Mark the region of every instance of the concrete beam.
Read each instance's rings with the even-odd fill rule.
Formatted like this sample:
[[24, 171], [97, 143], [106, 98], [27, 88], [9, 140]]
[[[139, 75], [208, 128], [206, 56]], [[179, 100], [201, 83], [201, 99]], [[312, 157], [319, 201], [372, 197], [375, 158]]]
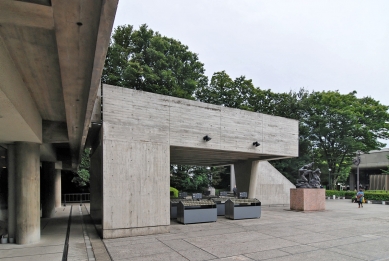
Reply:
[[52, 121], [43, 120], [42, 124], [43, 140], [44, 143], [65, 143], [69, 142], [69, 141], [66, 122], [62, 122]]
[[80, 158], [89, 124], [97, 91], [106, 53], [108, 46], [113, 22], [116, 9], [117, 1], [87, 1], [72, 1], [52, 0], [53, 12], [58, 52], [66, 114], [69, 141], [73, 163], [77, 164]]
[[95, 52], [91, 82], [88, 101], [86, 112], [84, 127], [82, 135], [80, 151], [80, 155], [82, 154], [84, 146], [87, 136], [89, 127], [91, 122], [92, 116], [94, 109], [95, 102], [99, 88], [101, 88], [100, 83], [101, 75], [104, 67], [105, 59], [109, 44], [114, 21], [118, 4], [118, 0], [112, 0], [108, 1], [102, 1], [101, 11]]
[[40, 145], [40, 161], [55, 162], [57, 161], [56, 151], [53, 145], [52, 144], [44, 143]]
[[2, 0], [0, 3], [0, 24], [13, 24], [23, 26], [34, 27], [52, 30], [54, 28], [53, 11], [51, 7], [47, 6], [24, 2], [20, 1]]

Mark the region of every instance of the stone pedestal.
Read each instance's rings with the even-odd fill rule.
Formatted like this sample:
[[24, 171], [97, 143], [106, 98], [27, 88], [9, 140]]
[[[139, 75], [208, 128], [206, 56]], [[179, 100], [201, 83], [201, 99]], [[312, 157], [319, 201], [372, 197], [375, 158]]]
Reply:
[[320, 211], [325, 210], [325, 189], [307, 188], [300, 188], [294, 189], [293, 187], [290, 191], [290, 209], [300, 211]]

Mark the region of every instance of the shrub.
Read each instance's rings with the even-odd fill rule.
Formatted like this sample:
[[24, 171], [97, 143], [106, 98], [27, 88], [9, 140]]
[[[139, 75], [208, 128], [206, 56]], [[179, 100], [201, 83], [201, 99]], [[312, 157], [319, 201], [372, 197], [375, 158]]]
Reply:
[[346, 191], [329, 190], [328, 190], [326, 190], [326, 197], [330, 196], [331, 198], [334, 194], [337, 197], [345, 197]]
[[365, 201], [366, 200], [370, 200], [385, 201], [389, 201], [389, 194], [379, 193], [373, 193], [369, 191], [368, 192], [364, 192]]
[[170, 193], [173, 193], [173, 197], [178, 198], [178, 190], [172, 187], [170, 187]]

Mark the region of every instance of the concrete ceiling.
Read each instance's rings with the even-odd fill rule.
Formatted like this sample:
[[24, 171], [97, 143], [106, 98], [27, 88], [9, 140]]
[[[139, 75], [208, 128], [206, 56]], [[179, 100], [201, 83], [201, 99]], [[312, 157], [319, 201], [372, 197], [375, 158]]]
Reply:
[[284, 159], [289, 157], [283, 157], [275, 155], [251, 153], [247, 153], [239, 151], [227, 151], [210, 149], [190, 148], [186, 147], [170, 146], [170, 163], [173, 164], [186, 165], [209, 166], [218, 166], [232, 164], [242, 161], [253, 160], [269, 160]]
[[[15, 141], [27, 141], [51, 144], [54, 148], [63, 151], [67, 149], [70, 153], [69, 159], [73, 165], [77, 164], [87, 135], [94, 103], [98, 89], [118, 2], [118, 0], [65, 0], [26, 0], [22, 1], [2, 0], [0, 4], [0, 59], [0, 84], [0, 143], [11, 143]], [[36, 126], [36, 122], [40, 122], [40, 126]]]

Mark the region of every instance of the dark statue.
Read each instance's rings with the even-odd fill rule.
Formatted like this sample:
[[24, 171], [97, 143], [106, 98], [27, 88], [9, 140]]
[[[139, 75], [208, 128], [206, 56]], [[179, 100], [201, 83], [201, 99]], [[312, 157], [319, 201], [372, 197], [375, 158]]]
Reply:
[[313, 162], [306, 165], [305, 165], [299, 169], [299, 173], [300, 177], [296, 181], [296, 187], [299, 188], [321, 188], [320, 179], [321, 172], [319, 168], [312, 170], [312, 168], [314, 163]]

